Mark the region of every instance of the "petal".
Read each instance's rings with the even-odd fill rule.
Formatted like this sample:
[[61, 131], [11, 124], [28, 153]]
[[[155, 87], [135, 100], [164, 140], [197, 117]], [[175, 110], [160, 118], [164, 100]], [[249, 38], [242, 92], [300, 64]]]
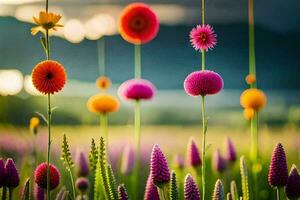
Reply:
[[42, 27], [40, 26], [35, 27], [31, 28], [31, 33], [33, 36], [36, 35], [40, 30], [42, 33]]
[[40, 25], [39, 19], [33, 16], [33, 19], [36, 24]]

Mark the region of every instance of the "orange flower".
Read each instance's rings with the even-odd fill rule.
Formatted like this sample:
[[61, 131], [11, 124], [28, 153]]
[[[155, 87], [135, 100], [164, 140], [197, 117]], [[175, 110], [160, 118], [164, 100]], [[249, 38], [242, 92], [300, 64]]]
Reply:
[[151, 8], [147, 5], [143, 3], [133, 3], [129, 5], [122, 11], [120, 18], [119, 25], [119, 27], [120, 33], [123, 38], [124, 39], [129, 42], [135, 44], [144, 44], [151, 41], [157, 34], [159, 29], [159, 23], [158, 18]]
[[38, 130], [38, 127], [40, 122], [39, 118], [35, 117], [32, 117], [30, 120], [30, 122], [29, 127], [31, 132], [35, 134], [37, 134]]
[[107, 113], [114, 112], [118, 111], [118, 110], [120, 106], [119, 100], [115, 97], [107, 94], [102, 94], [98, 95], [95, 95], [89, 98], [89, 99], [87, 103], [87, 107], [90, 112], [99, 113]]
[[111, 86], [111, 82], [109, 78], [105, 76], [100, 76], [96, 81], [96, 83], [97, 87], [101, 89], [101, 90], [105, 90], [107, 89]]
[[34, 68], [32, 72], [32, 82], [36, 89], [42, 93], [47, 94], [54, 94], [55, 92], [59, 92], [64, 86], [65, 85], [67, 76], [64, 68], [61, 64], [55, 61], [49, 60], [45, 61], [43, 61], [37, 64]]
[[254, 114], [254, 110], [251, 108], [245, 108], [243, 114], [245, 119], [247, 120], [251, 120], [253, 118]]
[[246, 83], [250, 85], [255, 83], [256, 81], [256, 77], [252, 74], [248, 74], [245, 79]]
[[260, 89], [250, 88], [252, 89], [248, 89], [243, 92], [240, 97], [240, 103], [244, 108], [248, 108], [256, 110], [259, 110], [265, 106], [267, 99], [263, 91], [259, 90]]
[[34, 22], [39, 26], [37, 26], [31, 29], [31, 34], [34, 35], [35, 35], [40, 31], [42, 32], [46, 30], [52, 30], [50, 29], [56, 30], [57, 27], [63, 27], [63, 25], [59, 24], [58, 23], [61, 18], [61, 15], [53, 13], [49, 13], [44, 11], [41, 11], [39, 14], [39, 18], [33, 17]]

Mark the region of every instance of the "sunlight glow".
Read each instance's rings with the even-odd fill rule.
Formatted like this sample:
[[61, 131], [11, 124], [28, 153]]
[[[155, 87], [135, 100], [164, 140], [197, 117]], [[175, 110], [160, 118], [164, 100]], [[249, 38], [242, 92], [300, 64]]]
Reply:
[[6, 96], [9, 95], [15, 95], [19, 93], [22, 90], [23, 86], [23, 77], [22, 73], [18, 70], [0, 70], [0, 95]]
[[31, 95], [35, 96], [44, 95], [38, 91], [34, 86], [32, 82], [32, 79], [30, 75], [26, 75], [24, 79], [24, 87], [25, 91]]
[[71, 19], [67, 21], [64, 28], [64, 35], [67, 40], [73, 43], [78, 43], [82, 41], [84, 39], [85, 35], [85, 30], [83, 24], [77, 19]]

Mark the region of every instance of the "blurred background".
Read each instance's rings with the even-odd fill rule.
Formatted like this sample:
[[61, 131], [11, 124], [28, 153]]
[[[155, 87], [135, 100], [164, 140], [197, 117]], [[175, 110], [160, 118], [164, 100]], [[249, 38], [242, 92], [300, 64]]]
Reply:
[[[60, 107], [55, 111], [54, 124], [96, 124], [99, 120], [95, 115], [88, 112], [86, 108], [86, 102], [89, 97], [99, 92], [95, 85], [95, 81], [99, 74], [99, 40], [105, 36], [106, 48], [106, 72], [113, 82], [113, 87], [109, 92], [117, 96], [117, 87], [124, 81], [133, 77], [133, 46], [124, 41], [118, 34], [117, 22], [120, 12], [124, 6], [133, 1], [121, 0], [50, 0], [50, 10], [63, 15], [62, 22], [66, 27], [59, 29], [51, 39], [52, 57], [64, 65], [68, 74], [68, 82], [64, 90], [53, 98], [53, 105]], [[142, 46], [142, 77], [152, 81], [157, 88], [157, 95], [153, 101], [143, 103], [142, 121], [146, 124], [173, 124], [182, 125], [199, 123], [201, 114], [200, 99], [187, 96], [183, 89], [183, 81], [188, 74], [200, 68], [201, 55], [190, 46], [188, 33], [195, 25], [200, 23], [200, 1], [194, 0], [149, 0], [144, 2], [148, 3], [158, 14], [161, 24], [158, 36], [150, 43]], [[268, 106], [262, 113], [261, 119], [267, 126], [300, 125], [300, 58], [299, 54], [300, 30], [299, 1], [288, 0], [283, 3], [279, 0], [271, 1], [261, 0], [255, 2], [256, 48], [258, 86], [264, 90], [268, 97]], [[31, 36], [30, 28], [34, 26], [31, 16], [37, 16], [40, 10], [44, 10], [44, 1], [38, 0], [0, 0], [0, 124], [27, 125], [30, 117], [34, 116], [36, 111], [46, 113], [45, 98], [33, 88], [30, 76], [32, 68], [45, 57], [38, 37]], [[207, 68], [216, 71], [224, 77], [225, 87], [221, 94], [208, 98], [209, 123], [236, 127], [245, 125], [239, 103], [239, 97], [241, 93], [247, 86], [244, 79], [248, 72], [248, 40], [247, 1], [221, 0], [211, 0], [206, 2], [206, 22], [213, 25], [218, 37], [218, 43], [215, 49], [207, 53]], [[121, 110], [117, 113], [110, 116], [110, 123], [123, 125], [131, 122], [133, 115], [130, 103], [122, 102]]]

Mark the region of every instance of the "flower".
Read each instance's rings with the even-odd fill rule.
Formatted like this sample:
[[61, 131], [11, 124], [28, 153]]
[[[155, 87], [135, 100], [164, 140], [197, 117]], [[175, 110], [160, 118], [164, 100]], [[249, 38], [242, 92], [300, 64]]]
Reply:
[[105, 94], [101, 94], [99, 95], [95, 95], [89, 98], [87, 103], [87, 107], [90, 112], [99, 113], [104, 113], [117, 112], [119, 109], [120, 105], [119, 100], [115, 97], [111, 95]]
[[4, 185], [9, 188], [15, 188], [19, 185], [20, 181], [20, 179], [19, 174], [14, 162], [11, 158], [10, 158], [6, 160], [5, 167], [5, 183]]
[[122, 184], [118, 186], [118, 199], [121, 200], [129, 200], [129, 198], [125, 187], [124, 184]]
[[104, 76], [100, 76], [96, 81], [96, 85], [99, 89], [104, 90], [108, 89], [108, 87], [109, 89], [111, 85], [111, 81], [108, 77]]
[[201, 165], [202, 163], [200, 156], [199, 150], [196, 143], [195, 142], [193, 138], [190, 138], [187, 148], [187, 162], [189, 165], [193, 167], [197, 167]]
[[255, 83], [256, 81], [256, 77], [252, 74], [248, 74], [245, 79], [246, 83], [250, 85]]
[[160, 200], [159, 195], [157, 188], [153, 183], [153, 180], [151, 176], [151, 172], [148, 177], [145, 190], [144, 199], [145, 200]]
[[1, 157], [0, 160], [0, 188], [4, 185], [5, 181], [4, 178], [5, 180], [5, 166], [4, 161]]
[[215, 184], [214, 191], [213, 193], [212, 200], [224, 200], [225, 198], [223, 185], [220, 179], [219, 178]]
[[255, 113], [254, 109], [250, 108], [245, 108], [243, 112], [243, 115], [246, 120], [251, 120], [253, 117]]
[[281, 143], [278, 143], [275, 148], [273, 152], [269, 170], [269, 174], [268, 179], [270, 186], [275, 187], [282, 187], [286, 185], [287, 184], [288, 176], [288, 171], [286, 157], [284, 149]]
[[39, 187], [35, 182], [34, 187], [34, 199], [37, 200], [45, 200], [46, 198], [45, 192], [43, 188]]
[[198, 200], [202, 199], [200, 197], [200, 193], [196, 183], [195, 182], [193, 178], [190, 174], [187, 174], [185, 178], [184, 185], [184, 199], [187, 200]]
[[134, 151], [130, 144], [127, 144], [123, 150], [122, 156], [121, 171], [122, 174], [129, 175], [133, 172], [135, 159]]
[[295, 199], [295, 200], [300, 198], [300, 177], [299, 172], [296, 166], [296, 165], [293, 164], [288, 178], [287, 183], [285, 190], [286, 194], [289, 199]]
[[41, 11], [39, 14], [39, 18], [33, 17], [34, 22], [38, 25], [38, 26], [31, 29], [31, 33], [32, 35], [36, 35], [39, 31], [43, 32], [46, 30], [51, 30], [51, 29], [56, 31], [57, 29], [55, 28], [59, 27], [63, 27], [63, 25], [59, 24], [58, 23], [61, 18], [61, 15], [53, 13], [49, 13], [44, 11]]
[[226, 162], [226, 161], [221, 154], [219, 149], [217, 149], [214, 154], [213, 156], [212, 163], [213, 161], [213, 165], [212, 165], [215, 171], [219, 172], [220, 173], [224, 172], [226, 168], [227, 163]]
[[157, 187], [161, 187], [164, 185], [169, 183], [170, 179], [170, 173], [167, 161], [163, 153], [159, 147], [158, 145], [154, 145], [152, 151], [151, 156], [150, 167], [150, 171], [153, 182]]
[[187, 94], [191, 96], [199, 96], [199, 95], [203, 96], [208, 95], [212, 95], [217, 93], [220, 92], [224, 85], [222, 77], [217, 73], [209, 70], [200, 70], [202, 71], [197, 71], [193, 72], [187, 76], [184, 82], [184, 88]]
[[230, 138], [227, 138], [227, 146], [226, 157], [229, 162], [235, 162], [237, 159], [237, 155], [235, 147], [233, 143]]
[[32, 82], [36, 89], [42, 93], [47, 94], [53, 94], [56, 92], [61, 91], [64, 86], [65, 85], [67, 76], [64, 68], [61, 64], [55, 61], [51, 60], [46, 60], [48, 61], [43, 61], [37, 64], [34, 68], [32, 72]]
[[154, 39], [158, 32], [159, 28], [159, 23], [158, 18], [151, 8], [147, 5], [143, 3], [131, 3], [123, 10], [120, 16], [119, 23], [119, 29], [120, 33], [124, 40], [133, 44], [144, 44], [149, 42]]
[[213, 29], [210, 25], [197, 25], [196, 27], [191, 30], [189, 37], [190, 35], [190, 41], [195, 49], [195, 50], [199, 50], [204, 51], [202, 50], [208, 51], [208, 49], [212, 49], [216, 44], [217, 43], [216, 36]]
[[265, 105], [267, 100], [266, 96], [263, 91], [255, 88], [251, 88], [246, 90], [241, 94], [240, 99], [240, 104], [245, 108], [250, 108], [255, 110], [259, 110], [263, 108]]
[[75, 183], [76, 188], [82, 193], [85, 193], [87, 190], [89, 186], [89, 183], [87, 179], [83, 177], [81, 177], [77, 179]]
[[[47, 163], [44, 162], [37, 166], [34, 175], [34, 179], [36, 184], [40, 187], [44, 189], [48, 188], [47, 187]], [[53, 165], [51, 164], [49, 165], [50, 169], [50, 189], [52, 190], [56, 188], [59, 185], [60, 181], [60, 175], [59, 170]]]
[[173, 158], [173, 162], [175, 167], [181, 169], [185, 168], [184, 167], [184, 160], [183, 156], [179, 154], [175, 154]]
[[153, 84], [150, 81], [142, 79], [130, 79], [132, 80], [128, 80], [121, 84], [121, 85], [118, 90], [119, 96], [120, 96], [127, 100], [142, 100], [140, 99], [147, 100], [152, 99], [152, 96], [153, 98], [155, 92], [155, 88]]
[[80, 151], [77, 155], [76, 159], [77, 169], [77, 175], [80, 177], [84, 177], [88, 176], [89, 172], [89, 165], [86, 157], [84, 152], [82, 151]]
[[31, 132], [35, 134], [37, 134], [38, 130], [38, 127], [40, 122], [39, 118], [35, 117], [32, 117], [30, 120], [30, 122], [29, 127]]

